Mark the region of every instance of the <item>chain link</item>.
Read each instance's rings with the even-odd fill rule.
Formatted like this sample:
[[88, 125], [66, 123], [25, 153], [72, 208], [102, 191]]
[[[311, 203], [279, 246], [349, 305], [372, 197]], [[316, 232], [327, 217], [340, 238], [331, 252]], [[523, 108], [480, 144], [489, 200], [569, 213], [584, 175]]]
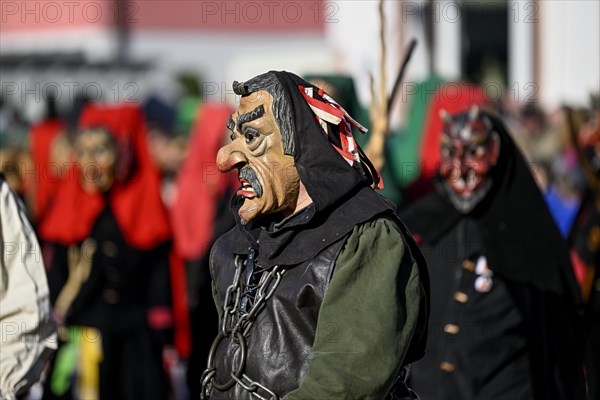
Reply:
[[[258, 284], [251, 286], [247, 283], [243, 284], [241, 278], [244, 267], [249, 268], [239, 254], [235, 259], [235, 271], [233, 281], [226, 291], [222, 318], [219, 335], [214, 340], [210, 350], [206, 369], [203, 373], [201, 379], [202, 388], [201, 399], [208, 399], [213, 389], [224, 391], [228, 390], [237, 383], [245, 390], [249, 392], [257, 400], [280, 400], [276, 394], [261, 384], [251, 379], [243, 373], [247, 357], [247, 345], [246, 340], [258, 314], [268, 300], [272, 297], [286, 270], [275, 265], [271, 270], [259, 270], [260, 278]], [[216, 381], [216, 369], [214, 361], [217, 349], [224, 338], [232, 338], [240, 347], [241, 357], [238, 367], [230, 373], [230, 380], [221, 384]], [[250, 304], [250, 308], [247, 312], [241, 305], [243, 297], [246, 297], [243, 303]], [[267, 393], [269, 397], [264, 397], [257, 393], [258, 388]], [[250, 299], [252, 292], [256, 293], [251, 301]], [[258, 273], [252, 271], [253, 275]]]
[[[231, 372], [231, 377], [243, 388], [250, 393], [253, 398], [260, 400], [279, 400], [279, 396], [278, 396], [272, 391], [267, 388], [263, 385], [253, 380], [247, 375], [243, 374], [241, 379], [237, 377]], [[270, 397], [265, 397], [258, 393], [258, 389], [261, 389], [267, 393]]]

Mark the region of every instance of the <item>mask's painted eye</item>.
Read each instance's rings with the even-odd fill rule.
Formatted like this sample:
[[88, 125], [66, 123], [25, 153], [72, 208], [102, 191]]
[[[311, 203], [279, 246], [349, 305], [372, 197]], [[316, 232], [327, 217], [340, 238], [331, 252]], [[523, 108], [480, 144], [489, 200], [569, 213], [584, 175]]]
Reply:
[[249, 144], [253, 142], [254, 140], [260, 136], [260, 133], [256, 130], [252, 128], [246, 128], [244, 131], [244, 136], [246, 140], [246, 143]]
[[234, 141], [236, 138], [236, 136], [234, 132], [231, 132], [230, 137], [231, 141]]
[[477, 155], [478, 146], [472, 146], [468, 148], [468, 152], [467, 154], [471, 157], [473, 157]]

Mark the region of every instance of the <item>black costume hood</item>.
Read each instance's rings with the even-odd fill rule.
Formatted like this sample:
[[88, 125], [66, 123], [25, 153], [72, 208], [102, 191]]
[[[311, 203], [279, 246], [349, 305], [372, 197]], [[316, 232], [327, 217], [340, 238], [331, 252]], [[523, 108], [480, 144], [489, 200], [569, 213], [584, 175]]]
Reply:
[[304, 98], [299, 87], [319, 89], [292, 73], [271, 71], [283, 87], [288, 105], [293, 117], [293, 139], [295, 143], [294, 161], [299, 175], [313, 201], [307, 209], [293, 216], [281, 225], [270, 221], [275, 217], [266, 215], [245, 225], [240, 224], [237, 212], [244, 200], [238, 196], [232, 198], [232, 211], [238, 222], [237, 228], [247, 239], [238, 243], [234, 252], [238, 254], [246, 254], [249, 246], [256, 247], [260, 244], [258, 263], [267, 269], [275, 265], [295, 265], [316, 256], [322, 249], [343, 238], [358, 224], [368, 221], [381, 214], [387, 213], [393, 215], [395, 211], [394, 205], [374, 191], [370, 186], [373, 180], [369, 162], [360, 149], [362, 163], [352, 166], [333, 148], [332, 143], [339, 147], [339, 127], [328, 123], [329, 135], [325, 135], [313, 112]]
[[[322, 211], [337, 203], [358, 189], [367, 187], [373, 182], [369, 170], [372, 166], [366, 157], [361, 152], [363, 164], [352, 167], [333, 149], [332, 144], [340, 148], [339, 126], [328, 124], [329, 133], [326, 137], [321, 126], [317, 123], [313, 112], [302, 95], [299, 87], [312, 88], [317, 92], [318, 88], [295, 75], [287, 72], [272, 72], [284, 87], [286, 92], [295, 123], [295, 164], [299, 174], [318, 211]], [[321, 98], [316, 93], [315, 98]]]
[[489, 119], [500, 140], [500, 152], [497, 164], [491, 171], [493, 183], [492, 187], [483, 200], [469, 214], [461, 214], [451, 205], [440, 175], [436, 177], [436, 192], [423, 199], [407, 209], [402, 215], [409, 228], [425, 242], [435, 244], [463, 218], [471, 218], [477, 222], [486, 256], [494, 271], [508, 279], [523, 283], [527, 283], [544, 291], [570, 296], [574, 303], [579, 303], [579, 290], [574, 277], [567, 247], [550, 213], [527, 164], [500, 119], [495, 115], [485, 111], [480, 111], [480, 115]]

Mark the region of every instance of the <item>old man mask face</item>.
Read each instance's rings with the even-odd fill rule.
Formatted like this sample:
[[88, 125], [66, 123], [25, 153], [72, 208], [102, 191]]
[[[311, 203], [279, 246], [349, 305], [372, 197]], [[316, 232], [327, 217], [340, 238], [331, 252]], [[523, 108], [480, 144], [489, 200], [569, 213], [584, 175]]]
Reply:
[[494, 131], [491, 122], [485, 116], [480, 115], [477, 107], [473, 107], [468, 113], [449, 115], [442, 110], [441, 116], [444, 120], [444, 128], [441, 138], [441, 148], [442, 162], [440, 173], [444, 179], [443, 184], [454, 207], [461, 213], [468, 213], [484, 198], [491, 188], [492, 184], [492, 178], [490, 172], [497, 161], [499, 156], [500, 144], [498, 133]]
[[[283, 218], [293, 214], [296, 210], [299, 196], [306, 190], [301, 182], [294, 163], [293, 148], [291, 133], [286, 131], [282, 136], [281, 125], [282, 113], [290, 117], [288, 106], [282, 112], [281, 101], [286, 101], [280, 97], [279, 104], [273, 107], [275, 99], [272, 94], [265, 90], [258, 90], [248, 94], [243, 94], [237, 111], [232, 114], [227, 123], [230, 134], [231, 142], [221, 148], [217, 156], [217, 166], [221, 172], [238, 171], [238, 178], [241, 185], [236, 194], [244, 199], [238, 213], [242, 223], [247, 223], [262, 215], [280, 213]], [[283, 129], [292, 130], [288, 123]], [[274, 117], [278, 112], [278, 120]]]

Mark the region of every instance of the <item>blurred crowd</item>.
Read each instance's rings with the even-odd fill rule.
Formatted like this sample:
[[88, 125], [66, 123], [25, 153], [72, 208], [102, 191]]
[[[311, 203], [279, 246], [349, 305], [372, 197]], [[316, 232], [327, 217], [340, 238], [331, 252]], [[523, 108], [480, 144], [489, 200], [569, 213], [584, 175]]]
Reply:
[[[229, 200], [237, 188], [237, 176], [220, 175], [215, 164], [217, 151], [229, 137], [225, 125], [233, 105], [203, 101], [199, 81], [187, 76], [184, 93], [175, 103], [153, 96], [134, 104], [100, 104], [76, 97], [69, 112], [58, 113], [51, 95], [47, 100], [44, 119], [31, 124], [10, 103], [0, 103], [0, 168], [13, 190], [22, 198], [40, 240], [56, 319], [60, 327], [61, 344], [54, 360], [45, 372], [43, 398], [116, 398], [140, 385], [145, 388], [143, 399], [197, 398], [208, 351], [217, 332], [218, 317], [214, 308], [207, 264], [212, 242], [235, 224], [229, 209]], [[419, 84], [416, 93], [408, 97], [403, 124], [386, 135], [382, 173], [385, 184], [383, 194], [403, 209], [432, 190], [432, 180], [439, 166], [439, 139], [442, 126], [440, 111], [461, 112], [476, 104], [493, 110], [500, 115], [527, 161], [563, 237], [572, 249], [591, 209], [598, 206], [600, 167], [600, 101], [597, 93], [590, 96], [589, 106], [545, 109], [537, 102], [516, 103], [509, 96], [491, 101], [481, 87], [472, 84], [447, 82], [433, 75]], [[372, 125], [367, 108], [359, 102], [352, 78], [342, 75], [314, 75], [306, 78], [326, 91], [363, 125]], [[594, 257], [573, 257], [575, 272], [585, 297], [589, 297], [593, 283]], [[369, 134], [356, 138], [361, 146], [368, 146]], [[600, 229], [596, 234], [594, 252], [600, 245]]]

